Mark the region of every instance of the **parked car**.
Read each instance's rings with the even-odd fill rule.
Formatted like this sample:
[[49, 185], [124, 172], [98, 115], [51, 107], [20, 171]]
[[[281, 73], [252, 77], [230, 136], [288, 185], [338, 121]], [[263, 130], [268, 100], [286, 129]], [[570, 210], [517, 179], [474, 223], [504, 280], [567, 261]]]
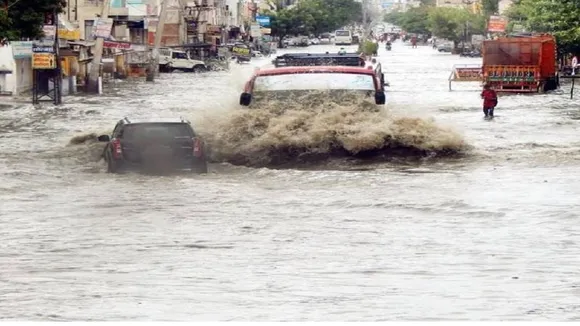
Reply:
[[446, 52], [450, 53], [452, 52], [454, 48], [454, 44], [452, 43], [442, 43], [438, 45], [437, 46], [437, 51], [440, 52]]
[[204, 62], [202, 61], [191, 59], [188, 54], [184, 51], [180, 51], [168, 48], [160, 48], [159, 51], [159, 67], [161, 71], [171, 72], [174, 70], [188, 71], [195, 72], [204, 72], [209, 70]]

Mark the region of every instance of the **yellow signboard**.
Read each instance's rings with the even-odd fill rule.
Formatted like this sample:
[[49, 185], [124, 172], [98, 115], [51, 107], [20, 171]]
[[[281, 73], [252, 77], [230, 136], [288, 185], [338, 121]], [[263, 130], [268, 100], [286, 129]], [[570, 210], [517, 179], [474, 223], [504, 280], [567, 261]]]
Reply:
[[233, 53], [240, 56], [250, 56], [250, 49], [245, 47], [234, 46], [232, 49], [232, 53]]
[[74, 29], [76, 30], [59, 29], [58, 32], [58, 36], [60, 39], [71, 40], [79, 40], [80, 38], [80, 30]]
[[32, 68], [35, 69], [56, 69], [56, 64], [55, 55], [52, 53], [33, 53], [32, 60]]

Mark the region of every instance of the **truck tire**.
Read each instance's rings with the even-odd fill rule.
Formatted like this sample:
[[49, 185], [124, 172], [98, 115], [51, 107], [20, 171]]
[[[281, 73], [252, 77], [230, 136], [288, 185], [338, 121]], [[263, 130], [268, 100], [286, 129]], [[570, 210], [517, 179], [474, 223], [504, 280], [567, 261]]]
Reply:
[[208, 168], [206, 160], [199, 162], [194, 162], [191, 168], [191, 172], [193, 173], [200, 174], [207, 174], [208, 172]]
[[192, 68], [192, 72], [197, 73], [205, 72], [207, 70], [205, 66], [201, 65], [196, 65]]
[[107, 172], [110, 173], [118, 173], [119, 171], [119, 164], [108, 155], [107, 155], [106, 159], [107, 165]]

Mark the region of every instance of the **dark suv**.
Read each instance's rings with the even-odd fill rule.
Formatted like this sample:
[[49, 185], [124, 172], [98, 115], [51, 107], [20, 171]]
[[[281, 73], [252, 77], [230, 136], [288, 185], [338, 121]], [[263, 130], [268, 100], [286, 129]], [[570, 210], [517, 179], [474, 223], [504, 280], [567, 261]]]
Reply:
[[194, 131], [189, 121], [182, 119], [165, 120], [139, 121], [124, 118], [117, 123], [111, 135], [102, 135], [97, 138], [100, 142], [108, 142], [103, 153], [108, 172], [115, 173], [134, 168], [140, 168], [183, 169], [187, 169], [197, 173], [207, 173], [207, 165], [204, 142]]

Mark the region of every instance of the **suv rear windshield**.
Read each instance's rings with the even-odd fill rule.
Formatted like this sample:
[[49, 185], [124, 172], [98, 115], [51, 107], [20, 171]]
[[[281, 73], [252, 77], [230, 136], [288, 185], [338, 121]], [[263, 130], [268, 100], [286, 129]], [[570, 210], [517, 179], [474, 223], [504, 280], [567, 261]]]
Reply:
[[145, 123], [141, 124], [136, 124], [128, 125], [124, 128], [123, 135], [123, 139], [131, 140], [144, 139], [172, 139], [186, 137], [192, 137], [193, 133], [190, 125], [185, 123]]

